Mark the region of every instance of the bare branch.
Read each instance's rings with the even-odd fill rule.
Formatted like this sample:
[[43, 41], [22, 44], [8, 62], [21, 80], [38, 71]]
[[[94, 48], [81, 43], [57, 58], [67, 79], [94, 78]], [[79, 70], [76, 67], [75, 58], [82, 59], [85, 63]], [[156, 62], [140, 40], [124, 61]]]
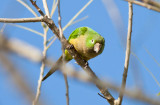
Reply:
[[65, 96], [66, 94], [66, 99], [67, 105], [69, 105], [69, 88], [67, 76], [68, 75], [64, 74], [63, 73], [65, 82], [66, 89], [66, 93]]
[[47, 2], [46, 0], [42, 0], [44, 9], [47, 16], [50, 18], [50, 15], [48, 7]]
[[45, 64], [47, 49], [47, 42], [46, 44], [47, 40], [47, 34], [48, 28], [44, 28], [44, 32], [43, 43], [44, 48], [43, 53], [43, 57], [42, 64], [40, 68], [40, 76], [38, 82], [37, 91], [35, 99], [33, 101], [32, 105], [36, 105], [36, 103], [37, 103], [41, 92], [41, 88], [43, 76], [44, 72]]
[[58, 2], [57, 0], [55, 4], [55, 0], [53, 2], [52, 9], [50, 15], [52, 17], [56, 9]]
[[148, 49], [144, 47], [145, 51], [147, 52], [150, 57], [151, 55], [151, 57], [160, 68], [160, 64], [156, 59], [149, 51]]
[[[51, 47], [50, 46], [53, 44], [53, 41], [54, 43], [57, 38], [54, 34], [54, 39], [48, 44], [47, 49]], [[47, 40], [47, 42], [48, 42], [48, 41]]]
[[147, 8], [155, 11], [160, 12], [160, 8], [159, 8], [156, 6], [151, 5], [144, 2], [137, 1], [133, 0], [126, 0], [124, 1], [128, 1], [128, 2], [136, 4]]
[[32, 22], [43, 22], [43, 17], [37, 17], [35, 18], [19, 18], [15, 19], [11, 18], [0, 18], [0, 22], [9, 23], [19, 23]]
[[151, 71], [152, 70], [148, 70], [150, 69], [145, 66], [145, 65], [139, 58], [135, 53], [131, 52], [132, 55], [135, 56], [140, 63], [148, 72], [152, 77], [158, 86], [160, 87], [160, 84], [154, 75]]
[[61, 24], [61, 20], [60, 7], [60, 0], [58, 0], [58, 19], [59, 31], [60, 40], [63, 40], [61, 39], [65, 36], [63, 36], [63, 32]]
[[89, 6], [87, 5], [91, 5], [89, 4], [93, 2], [93, 0], [90, 0], [78, 13], [65, 25], [63, 29], [64, 30], [69, 26], [70, 26], [75, 19], [79, 16], [79, 14], [83, 12], [84, 10], [85, 9]]
[[129, 2], [129, 12], [128, 27], [128, 31], [127, 40], [126, 53], [125, 60], [124, 69], [122, 83], [121, 87], [122, 91], [120, 92], [119, 96], [118, 100], [119, 98], [119, 105], [121, 105], [123, 97], [123, 92], [125, 89], [127, 76], [129, 63], [130, 54], [131, 44], [131, 38], [132, 28], [132, 24], [133, 10], [132, 3]]
[[30, 1], [32, 4], [42, 16], [46, 16], [45, 15], [41, 9], [36, 5], [36, 1], [30, 0]]
[[28, 4], [21, 0], [16, 0], [23, 5], [25, 7], [36, 17], [38, 17], [38, 16], [35, 12]]
[[37, 31], [27, 27], [20, 25], [10, 23], [10, 24], [8, 22], [8, 25], [12, 25], [13, 26], [27, 30], [34, 33], [43, 37], [43, 34]]
[[[63, 35], [63, 32], [61, 24], [61, 20], [60, 7], [60, 0], [58, 0], [58, 18], [59, 30], [60, 34], [59, 32], [61, 44], [62, 42], [63, 44], [63, 40], [64, 39], [65, 39]], [[67, 75], [65, 74], [63, 74], [64, 76], [66, 88], [66, 99], [67, 105], [69, 105], [69, 93], [68, 86], [69, 88], [68, 84]], [[65, 50], [64, 46], [62, 43], [62, 45], [63, 57], [62, 55], [63, 59], [62, 57], [63, 61], [62, 59], [62, 65], [66, 64], [65, 63]]]

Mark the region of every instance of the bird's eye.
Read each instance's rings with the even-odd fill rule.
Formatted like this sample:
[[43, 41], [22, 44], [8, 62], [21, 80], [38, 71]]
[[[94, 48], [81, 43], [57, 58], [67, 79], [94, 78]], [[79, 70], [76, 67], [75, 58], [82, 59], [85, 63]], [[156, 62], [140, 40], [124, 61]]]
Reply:
[[91, 42], [94, 43], [94, 40], [92, 38]]

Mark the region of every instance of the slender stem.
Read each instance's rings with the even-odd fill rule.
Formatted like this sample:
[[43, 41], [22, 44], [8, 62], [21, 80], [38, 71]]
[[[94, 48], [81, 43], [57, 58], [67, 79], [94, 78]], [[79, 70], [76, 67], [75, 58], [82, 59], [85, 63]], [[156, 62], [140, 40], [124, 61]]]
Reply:
[[34, 33], [43, 37], [43, 34], [37, 31], [27, 27], [20, 25], [9, 23], [7, 24], [10, 25], [20, 28], [27, 30]]
[[32, 104], [32, 105], [36, 105], [36, 104], [38, 101], [40, 95], [42, 82], [44, 72], [45, 64], [46, 55], [47, 49], [47, 43], [46, 45], [47, 39], [47, 30], [48, 29], [44, 28], [44, 39], [43, 46], [44, 44], [43, 57], [42, 64], [40, 68], [40, 76], [38, 82], [37, 91], [36, 96]]
[[43, 17], [37, 17], [35, 18], [14, 18], [16, 19], [10, 18], [0, 18], [0, 22], [9, 23], [19, 23], [32, 22], [43, 22]]
[[25, 7], [36, 17], [38, 17], [38, 16], [34, 10], [26, 3], [22, 0], [16, 0], [23, 5]]
[[30, 0], [30, 1], [32, 4], [37, 10], [41, 15], [42, 16], [44, 17], [45, 15], [41, 9], [37, 6], [36, 1]]
[[60, 0], [58, 0], [58, 18], [59, 30], [59, 34], [61, 41], [63, 37], [63, 32], [61, 24], [61, 20], [60, 7]]
[[[63, 32], [61, 24], [61, 20], [60, 7], [60, 0], [58, 0], [58, 17], [59, 31], [60, 41], [63, 42], [64, 40]], [[69, 88], [68, 84], [67, 75], [65, 74], [63, 74], [64, 76], [66, 87], [66, 99], [67, 105], [69, 105], [69, 91], [68, 86]], [[63, 56], [62, 60], [63, 58], [62, 62], [62, 65], [65, 65], [64, 61], [65, 63], [65, 47], [62, 43], [62, 48], [63, 54], [62, 58]]]
[[46, 0], [42, 0], [44, 9], [46, 14], [48, 17], [49, 19], [50, 17], [50, 15], [48, 7], [47, 2]]
[[147, 71], [151, 76], [159, 87], [160, 87], [160, 84], [153, 73], [152, 73], [150, 69], [145, 66], [145, 65], [135, 53], [131, 52], [132, 55], [135, 56], [140, 63]]
[[[54, 38], [48, 45], [47, 48], [48, 50], [53, 43], [53, 41], [54, 43], [57, 38], [55, 35]], [[47, 42], [48, 42], [48, 41], [47, 40]]]
[[67, 76], [66, 74], [63, 74], [64, 76], [66, 89], [66, 93], [65, 96], [66, 94], [66, 99], [67, 105], [69, 105], [69, 88]]
[[54, 0], [52, 7], [52, 9], [50, 15], [52, 17], [56, 9], [58, 1], [54, 2], [56, 1]]
[[123, 97], [123, 92], [125, 89], [127, 77], [128, 70], [129, 64], [130, 55], [131, 43], [131, 38], [132, 28], [132, 24], [133, 10], [132, 3], [129, 2], [129, 12], [128, 27], [128, 33], [127, 38], [126, 53], [125, 60], [124, 69], [122, 83], [121, 88], [122, 90], [119, 95], [119, 105], [121, 105]]
[[143, 7], [145, 7], [152, 10], [159, 12], [160, 12], [160, 8], [156, 7], [158, 6], [153, 6], [149, 4], [145, 3], [135, 0], [124, 0], [132, 3], [133, 3], [137, 5], [139, 5]]
[[69, 26], [71, 25], [69, 24], [73, 24], [72, 23], [79, 15], [80, 14], [94, 1], [92, 0], [91, 0], [85, 5], [84, 6], [72, 19], [64, 26], [63, 30], [64, 30]]

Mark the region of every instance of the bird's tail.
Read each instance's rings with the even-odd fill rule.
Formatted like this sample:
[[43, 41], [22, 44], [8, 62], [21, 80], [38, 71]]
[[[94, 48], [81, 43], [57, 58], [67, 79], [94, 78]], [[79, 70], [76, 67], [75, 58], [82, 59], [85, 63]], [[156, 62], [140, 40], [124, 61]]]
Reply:
[[62, 63], [62, 55], [57, 61], [51, 68], [50, 70], [42, 80], [43, 81], [46, 79], [57, 70]]

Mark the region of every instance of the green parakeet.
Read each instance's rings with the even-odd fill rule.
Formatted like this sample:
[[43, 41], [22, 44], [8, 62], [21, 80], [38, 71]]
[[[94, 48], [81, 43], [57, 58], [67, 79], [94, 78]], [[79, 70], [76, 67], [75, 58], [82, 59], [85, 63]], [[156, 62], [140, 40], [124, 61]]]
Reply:
[[[83, 59], [87, 61], [92, 58], [93, 58], [102, 53], [103, 50], [105, 45], [105, 41], [103, 37], [95, 31], [92, 29], [88, 27], [80, 27], [76, 29], [70, 34], [72, 35], [70, 35], [68, 40], [70, 44], [72, 44], [77, 51], [82, 57]], [[58, 69], [58, 66], [55, 65], [60, 65], [62, 62], [62, 57], [63, 59], [62, 55], [52, 67], [50, 70], [43, 79], [43, 81], [47, 78]], [[73, 59], [71, 55], [69, 54], [67, 50], [65, 50], [65, 56], [64, 60], [67, 62]]]

